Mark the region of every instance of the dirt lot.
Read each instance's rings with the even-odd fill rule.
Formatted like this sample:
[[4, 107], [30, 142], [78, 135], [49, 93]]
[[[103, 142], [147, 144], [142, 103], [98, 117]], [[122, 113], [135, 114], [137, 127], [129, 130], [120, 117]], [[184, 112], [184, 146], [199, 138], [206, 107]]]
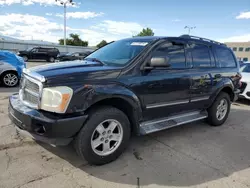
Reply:
[[[12, 89], [4, 88], [0, 88], [0, 188], [29, 188], [33, 187], [60, 188], [86, 188], [94, 188], [115, 187], [124, 188], [130, 187], [134, 188], [141, 187], [147, 188], [160, 187], [215, 187], [222, 188], [227, 187], [238, 188], [250, 186], [250, 106], [250, 102], [244, 101], [232, 105], [231, 113], [228, 120], [224, 126], [220, 127], [211, 127], [203, 122], [197, 122], [147, 136], [132, 138], [130, 146], [124, 154], [116, 161], [110, 164], [99, 167], [91, 166], [77, 156], [71, 146], [55, 148], [44, 144], [38, 143], [26, 138], [17, 135], [7, 115], [8, 101], [8, 96], [18, 90], [17, 88]], [[39, 63], [28, 63], [34, 66]]]

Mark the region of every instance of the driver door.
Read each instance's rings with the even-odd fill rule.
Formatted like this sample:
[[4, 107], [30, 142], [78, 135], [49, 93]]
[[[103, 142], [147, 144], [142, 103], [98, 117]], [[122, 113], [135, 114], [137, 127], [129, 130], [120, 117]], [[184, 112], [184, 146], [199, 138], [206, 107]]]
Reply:
[[151, 57], [166, 57], [171, 67], [158, 67], [144, 73], [143, 82], [143, 92], [142, 96], [144, 103], [144, 111], [143, 116], [148, 118], [144, 120], [150, 120], [164, 117], [190, 109], [190, 95], [189, 91], [191, 84], [191, 78], [187, 70], [187, 59], [185, 53], [185, 43], [173, 41], [166, 41], [162, 43], [152, 52]]

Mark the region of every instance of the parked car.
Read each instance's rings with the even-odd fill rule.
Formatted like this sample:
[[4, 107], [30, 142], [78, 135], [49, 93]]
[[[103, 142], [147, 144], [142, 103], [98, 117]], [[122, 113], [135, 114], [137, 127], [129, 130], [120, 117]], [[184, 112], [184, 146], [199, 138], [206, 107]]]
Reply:
[[207, 39], [185, 35], [179, 37], [137, 37], [116, 41], [101, 48], [91, 54], [82, 61], [64, 62], [52, 65], [36, 67], [31, 69], [25, 70], [20, 92], [10, 97], [10, 104], [9, 113], [11, 118], [20, 134], [28, 135], [34, 139], [54, 145], [66, 145], [73, 141], [78, 154], [92, 164], [101, 165], [112, 161], [119, 157], [128, 145], [131, 134], [144, 135], [206, 118], [211, 126], [221, 126], [229, 116], [231, 102], [238, 98], [240, 82], [239, 64], [231, 50], [223, 44]]
[[7, 51], [1, 51], [0, 49], [0, 81], [2, 85], [9, 87], [14, 87], [18, 85], [20, 77], [21, 77], [22, 71], [26, 66], [26, 65], [23, 59], [20, 57], [11, 52]]
[[19, 56], [23, 57], [24, 61], [33, 60], [45, 60], [49, 62], [54, 62], [56, 58], [59, 53], [59, 50], [56, 48], [39, 47], [36, 47], [32, 48], [28, 48], [27, 50], [23, 51], [19, 51], [18, 54]]
[[242, 77], [241, 82], [242, 84], [240, 88], [240, 97], [243, 98], [250, 99], [250, 63], [245, 63], [243, 64], [242, 64], [240, 69]]
[[91, 51], [87, 51], [83, 52], [76, 52], [70, 53], [59, 55], [57, 57], [56, 61], [69, 61], [78, 60], [82, 60], [87, 56], [93, 52]]

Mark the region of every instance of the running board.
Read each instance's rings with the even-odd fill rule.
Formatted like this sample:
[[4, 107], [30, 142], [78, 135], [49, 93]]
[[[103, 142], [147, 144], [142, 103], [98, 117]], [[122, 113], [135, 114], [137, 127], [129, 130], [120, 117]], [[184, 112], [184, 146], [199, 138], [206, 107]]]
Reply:
[[184, 124], [196, 121], [207, 118], [207, 111], [194, 111], [196, 112], [191, 112], [178, 115], [172, 116], [166, 118], [158, 119], [150, 121], [142, 122], [140, 125], [140, 134], [143, 135], [148, 134], [166, 129]]

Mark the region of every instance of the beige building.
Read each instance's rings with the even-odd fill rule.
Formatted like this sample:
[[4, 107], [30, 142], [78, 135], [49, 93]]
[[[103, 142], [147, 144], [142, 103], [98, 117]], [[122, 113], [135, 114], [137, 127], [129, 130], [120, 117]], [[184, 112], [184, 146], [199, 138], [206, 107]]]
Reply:
[[226, 42], [225, 44], [233, 50], [235, 54], [238, 59], [239, 60], [246, 61], [250, 61], [250, 42]]

